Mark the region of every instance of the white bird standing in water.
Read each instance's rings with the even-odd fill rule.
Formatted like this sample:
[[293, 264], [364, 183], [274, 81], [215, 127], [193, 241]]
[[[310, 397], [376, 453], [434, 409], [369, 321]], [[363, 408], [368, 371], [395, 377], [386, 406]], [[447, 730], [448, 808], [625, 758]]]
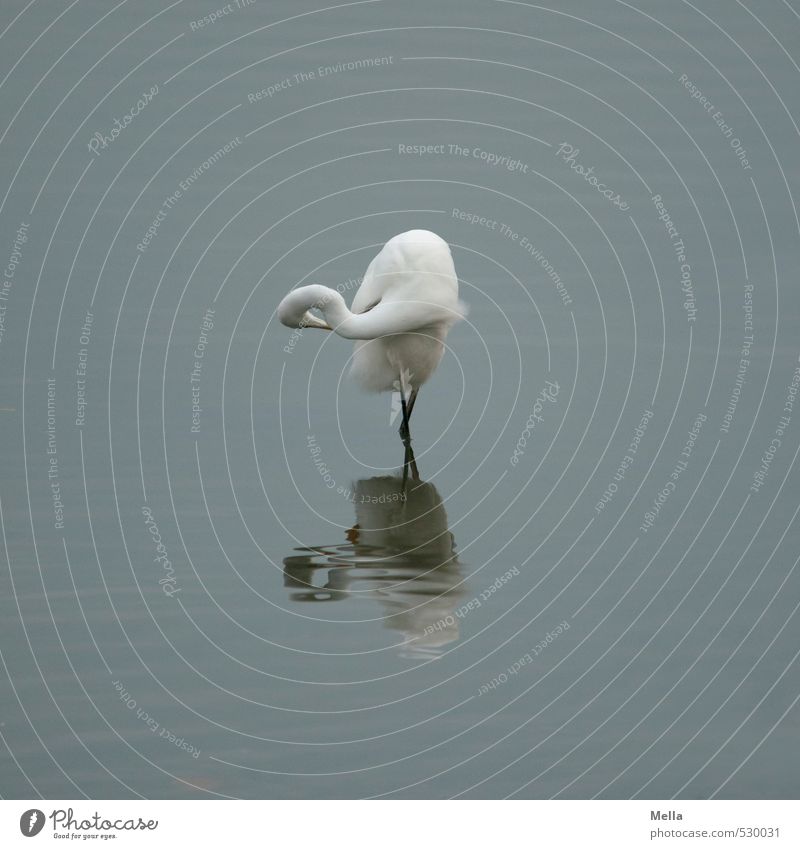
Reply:
[[[308, 285], [293, 290], [278, 304], [277, 315], [282, 324], [292, 328], [313, 327], [333, 331], [344, 338], [356, 340], [351, 373], [364, 389], [375, 392], [399, 390], [403, 420], [399, 433], [410, 453], [409, 420], [421, 385], [429, 379], [443, 355], [445, 338], [452, 325], [466, 315], [466, 307], [458, 298], [458, 282], [449, 246], [442, 238], [428, 230], [411, 230], [392, 237], [371, 262], [349, 310], [340, 292], [321, 285]], [[313, 308], [323, 313], [324, 321], [311, 314]]]

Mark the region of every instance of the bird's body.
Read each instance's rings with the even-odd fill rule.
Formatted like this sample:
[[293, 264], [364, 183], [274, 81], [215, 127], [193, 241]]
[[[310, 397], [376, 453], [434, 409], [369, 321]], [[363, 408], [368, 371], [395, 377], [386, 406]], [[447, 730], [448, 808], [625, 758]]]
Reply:
[[[412, 333], [399, 333], [356, 342], [351, 369], [352, 376], [367, 391], [387, 391], [397, 387], [398, 375], [403, 373], [406, 384], [416, 390], [431, 377], [444, 352], [444, 340], [451, 325], [462, 315], [458, 299], [458, 283], [450, 250], [446, 242], [430, 231], [412, 230], [391, 238], [369, 265], [352, 304], [353, 313], [363, 313], [378, 301], [384, 304], [417, 302], [420, 307], [420, 324]], [[451, 312], [443, 316], [428, 310], [429, 306], [444, 307]]]
[[[465, 315], [466, 309], [458, 297], [458, 281], [449, 247], [438, 235], [426, 230], [411, 230], [391, 238], [369, 265], [349, 311], [340, 292], [318, 285], [303, 286], [290, 292], [280, 303], [277, 312], [280, 322], [291, 327], [315, 327], [332, 330], [343, 337], [356, 340], [351, 373], [360, 385], [368, 391], [398, 390], [412, 408], [419, 387], [429, 379], [443, 355], [445, 338], [451, 326]], [[326, 318], [323, 322], [311, 313], [310, 309], [319, 309]], [[404, 409], [404, 426], [408, 427]]]

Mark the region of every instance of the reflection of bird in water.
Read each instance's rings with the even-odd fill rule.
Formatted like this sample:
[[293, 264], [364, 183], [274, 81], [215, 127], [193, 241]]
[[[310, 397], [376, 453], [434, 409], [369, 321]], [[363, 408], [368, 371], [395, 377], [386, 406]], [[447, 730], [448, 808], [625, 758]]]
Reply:
[[429, 482], [416, 481], [408, 482], [397, 476], [383, 476], [357, 481], [351, 495], [356, 511], [356, 523], [346, 534], [349, 543], [331, 546], [313, 546], [299, 550], [305, 553], [284, 558], [284, 584], [290, 588], [292, 601], [331, 601], [357, 597], [376, 599], [385, 607], [385, 625], [404, 634], [406, 654], [415, 658], [436, 655], [436, 649], [458, 639], [458, 620], [453, 614], [463, 592], [461, 572], [455, 551], [454, 539], [448, 528], [446, 512], [436, 488]]
[[[449, 247], [438, 235], [426, 230], [411, 230], [391, 238], [369, 265], [353, 301], [351, 311], [338, 291], [319, 285], [300, 286], [285, 296], [277, 308], [278, 318], [284, 325], [295, 328], [313, 327], [332, 331], [348, 339], [356, 340], [351, 372], [363, 388], [373, 392], [396, 391], [400, 393], [402, 418], [400, 433], [407, 447], [410, 443], [409, 421], [421, 384], [428, 380], [444, 353], [444, 341], [451, 326], [466, 314], [466, 307], [458, 298], [458, 281]], [[324, 321], [310, 313], [313, 308], [323, 313]]]

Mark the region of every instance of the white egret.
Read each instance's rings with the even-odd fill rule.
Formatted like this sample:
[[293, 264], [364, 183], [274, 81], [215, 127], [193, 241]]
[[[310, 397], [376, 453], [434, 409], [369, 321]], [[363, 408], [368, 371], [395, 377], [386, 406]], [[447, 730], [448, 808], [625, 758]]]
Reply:
[[[277, 315], [282, 324], [294, 328], [313, 327], [333, 331], [344, 338], [356, 340], [351, 374], [366, 391], [399, 391], [403, 422], [399, 431], [408, 449], [410, 442], [409, 420], [420, 386], [429, 379], [443, 355], [445, 338], [452, 325], [466, 314], [466, 306], [458, 299], [458, 282], [449, 246], [441, 237], [427, 230], [411, 230], [392, 237], [371, 262], [349, 310], [340, 292], [321, 285], [308, 285], [294, 289], [278, 304]], [[312, 314], [311, 309], [319, 310], [324, 316], [324, 321]]]

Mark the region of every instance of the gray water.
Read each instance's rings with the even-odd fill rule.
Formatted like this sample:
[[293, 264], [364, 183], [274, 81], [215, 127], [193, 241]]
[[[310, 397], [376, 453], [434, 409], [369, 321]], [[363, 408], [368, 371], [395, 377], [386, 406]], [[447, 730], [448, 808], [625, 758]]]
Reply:
[[[0, 369], [2, 721], [0, 791], [4, 797], [258, 797], [793, 798], [798, 789], [798, 453], [800, 449], [797, 165], [800, 9], [795, 4], [564, 2], [552, 8], [511, 2], [250, 2], [200, 26], [213, 7], [193, 0], [31, 5], [11, 0], [2, 9], [3, 174]], [[348, 379], [349, 342], [311, 329], [294, 335], [273, 317], [278, 300], [293, 286], [321, 282], [351, 297], [367, 264], [390, 236], [413, 227], [434, 230], [450, 242], [469, 316], [452, 330], [441, 366], [421, 393], [411, 422], [419, 479], [404, 475], [396, 397], [362, 394]]]

